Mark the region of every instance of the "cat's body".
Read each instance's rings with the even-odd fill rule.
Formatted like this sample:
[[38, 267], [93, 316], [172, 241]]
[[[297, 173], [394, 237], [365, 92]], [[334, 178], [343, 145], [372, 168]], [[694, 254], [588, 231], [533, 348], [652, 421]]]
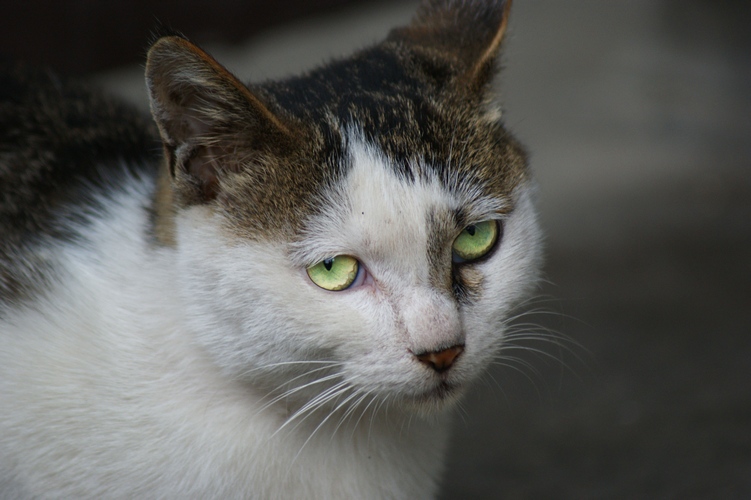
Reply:
[[[394, 31], [384, 43], [302, 77], [246, 88], [197, 48], [180, 38], [162, 38], [150, 51], [147, 73], [153, 113], [164, 143], [165, 162], [160, 161], [157, 135], [148, 121], [129, 109], [49, 74], [8, 67], [0, 87], [0, 179], [2, 183], [0, 265], [0, 498], [422, 498], [436, 494], [447, 437], [447, 408], [498, 353], [510, 309], [529, 292], [539, 265], [539, 240], [531, 198], [531, 184], [521, 149], [502, 127], [487, 94], [496, 53], [506, 23], [507, 4], [427, 1], [410, 27]], [[357, 262], [341, 287], [329, 286], [332, 263]], [[478, 248], [476, 241], [483, 229], [491, 236]]]

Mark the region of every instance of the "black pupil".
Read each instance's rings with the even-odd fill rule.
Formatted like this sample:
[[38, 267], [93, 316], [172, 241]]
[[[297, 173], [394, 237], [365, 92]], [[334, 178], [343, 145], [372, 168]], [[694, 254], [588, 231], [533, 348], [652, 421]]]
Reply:
[[469, 225], [471, 226], [467, 226], [466, 230], [469, 235], [474, 236], [476, 231], [476, 227], [473, 225]]
[[328, 272], [329, 271], [330, 271], [332, 267], [334, 260], [333, 258], [328, 258], [323, 261], [324, 266]]

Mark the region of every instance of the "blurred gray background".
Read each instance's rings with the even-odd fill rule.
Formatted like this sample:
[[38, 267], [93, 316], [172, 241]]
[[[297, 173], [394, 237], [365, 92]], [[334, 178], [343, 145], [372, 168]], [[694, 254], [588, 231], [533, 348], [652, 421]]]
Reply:
[[[517, 0], [514, 5], [499, 84], [506, 125], [527, 144], [540, 186], [540, 213], [547, 235], [546, 280], [530, 312], [518, 321], [542, 336], [508, 348], [506, 363], [495, 366], [463, 404], [457, 416], [442, 498], [751, 498], [751, 2], [740, 0]], [[145, 107], [141, 62], [155, 16], [204, 45], [246, 81], [286, 75], [373, 42], [410, 17], [416, 2], [319, 1], [240, 2], [221, 0], [208, 15], [205, 5], [186, 3], [61, 2], [54, 10], [32, 12], [36, 2], [14, 5], [15, 24], [0, 37], [0, 46], [17, 55], [88, 76]]]

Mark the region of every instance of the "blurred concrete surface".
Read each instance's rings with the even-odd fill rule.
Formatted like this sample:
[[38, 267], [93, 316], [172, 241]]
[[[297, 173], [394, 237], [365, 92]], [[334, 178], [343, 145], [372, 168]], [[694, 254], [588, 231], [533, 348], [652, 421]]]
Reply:
[[[586, 1], [527, 0], [514, 3], [500, 86], [506, 124], [527, 144], [540, 186], [541, 217], [548, 236], [546, 278], [540, 297], [517, 322], [532, 338], [509, 346], [506, 354], [468, 397], [457, 416], [442, 498], [751, 498], [751, 34], [751, 5], [745, 1], [657, 0]], [[381, 2], [291, 24], [237, 45], [208, 47], [245, 80], [285, 75], [368, 44], [411, 16], [415, 2]], [[116, 91], [143, 99], [140, 68], [123, 68], [97, 77]]]

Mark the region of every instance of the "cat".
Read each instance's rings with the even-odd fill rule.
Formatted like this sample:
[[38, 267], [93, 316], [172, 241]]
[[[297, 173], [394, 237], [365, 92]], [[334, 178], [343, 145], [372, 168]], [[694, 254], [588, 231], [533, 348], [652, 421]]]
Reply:
[[246, 86], [198, 47], [179, 35], [159, 38], [149, 50], [145, 72], [153, 119], [94, 90], [46, 71], [5, 63], [0, 84], [0, 498], [432, 498], [439, 492], [452, 406], [498, 354], [512, 309], [533, 291], [541, 263], [541, 238], [534, 207], [534, 184], [523, 148], [503, 126], [493, 86], [511, 1], [425, 0], [409, 25], [392, 30], [383, 42], [295, 77]]

